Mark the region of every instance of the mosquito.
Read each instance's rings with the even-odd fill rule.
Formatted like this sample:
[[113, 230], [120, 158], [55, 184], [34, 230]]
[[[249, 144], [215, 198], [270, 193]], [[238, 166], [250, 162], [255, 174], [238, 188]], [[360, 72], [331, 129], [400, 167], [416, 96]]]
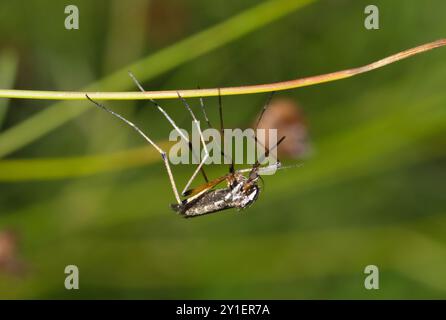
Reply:
[[[235, 170], [233, 159], [229, 167], [229, 172], [226, 174], [213, 180], [209, 181], [204, 171], [203, 165], [209, 156], [202, 133], [199, 129], [200, 138], [205, 151], [205, 155], [186, 185], [181, 195], [184, 199], [180, 197], [167, 156], [166, 152], [133, 123], [126, 119], [124, 117], [92, 99], [86, 93], [86, 98], [98, 107], [116, 117], [131, 127], [159, 152], [164, 163], [176, 201], [178, 203], [171, 204], [171, 208], [176, 212], [185, 218], [189, 218], [201, 216], [233, 208], [239, 210], [247, 208], [251, 205], [258, 199], [260, 192], [259, 179], [262, 179], [260, 175], [271, 170], [275, 170], [284, 168], [279, 161], [269, 166], [261, 166], [261, 164], [269, 155], [271, 151], [278, 147], [285, 138], [285, 136], [281, 137], [277, 143], [269, 149], [264, 145], [265, 153], [258, 158], [251, 168], [245, 169]], [[183, 134], [174, 121], [162, 107], [151, 98], [150, 102], [155, 105], [173, 127], [188, 143], [189, 147], [193, 152], [192, 145], [185, 135]], [[198, 121], [194, 113], [185, 99], [178, 93], [179, 98], [189, 112], [198, 129], [199, 128]], [[189, 190], [189, 187], [197, 175], [201, 170], [205, 183]], [[223, 112], [221, 96], [219, 92], [218, 98], [220, 122], [220, 130], [222, 133], [224, 128], [223, 119]], [[200, 98], [200, 106], [208, 126], [212, 127], [205, 110], [205, 106], [202, 98]], [[263, 108], [258, 120], [257, 126], [260, 121], [271, 100], [274, 93], [271, 93], [266, 103]], [[140, 90], [146, 92], [133, 74], [129, 73], [130, 76]], [[255, 135], [253, 137], [257, 144], [260, 144]], [[227, 186], [216, 188], [225, 182]], [[229, 158], [221, 150], [222, 156]]]

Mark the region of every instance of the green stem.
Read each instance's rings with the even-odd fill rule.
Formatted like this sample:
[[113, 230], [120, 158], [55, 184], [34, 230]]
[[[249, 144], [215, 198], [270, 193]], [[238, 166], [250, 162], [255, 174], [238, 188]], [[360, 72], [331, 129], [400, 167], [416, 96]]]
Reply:
[[374, 70], [418, 54], [446, 45], [446, 39], [441, 39], [436, 41], [425, 44], [403, 51], [380, 60], [361, 67], [344, 70], [326, 74], [297, 79], [273, 83], [255, 85], [232, 87], [201, 89], [158, 91], [136, 92], [74, 92], [52, 91], [14, 90], [0, 90], [0, 98], [44, 99], [49, 100], [84, 100], [87, 93], [92, 99], [105, 100], [134, 100], [157, 99], [174, 99], [178, 98], [178, 93], [185, 98], [217, 96], [219, 93], [223, 96], [228, 95], [237, 95], [286, 90], [339, 80], [351, 77]]

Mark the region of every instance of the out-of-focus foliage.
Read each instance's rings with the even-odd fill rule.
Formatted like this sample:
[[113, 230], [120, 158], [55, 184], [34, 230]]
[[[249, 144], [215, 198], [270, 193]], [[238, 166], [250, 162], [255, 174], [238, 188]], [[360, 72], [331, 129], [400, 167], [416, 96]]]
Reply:
[[[138, 163], [136, 150], [131, 159], [139, 166], [124, 170], [100, 170], [101, 163], [112, 169], [123, 150], [144, 146], [137, 134], [94, 108], [0, 161], [0, 178], [21, 173], [21, 181], [0, 183], [0, 232], [14, 232], [14, 256], [21, 264], [20, 273], [0, 268], [0, 298], [400, 298], [446, 298], [446, 205], [444, 193], [446, 185], [446, 93], [443, 88], [446, 71], [446, 50], [440, 49], [350, 80], [280, 93], [299, 102], [308, 122], [313, 151], [302, 167], [284, 170], [266, 178], [262, 195], [252, 207], [242, 212], [230, 211], [191, 220], [180, 219], [168, 207], [174, 201], [163, 165], [149, 154], [145, 167]], [[80, 31], [64, 30], [64, 5], [49, 1], [5, 2], [0, 3], [0, 66], [11, 71], [7, 75], [0, 69], [0, 84], [6, 85], [15, 78], [14, 88], [76, 90], [112, 72], [220, 22], [259, 3], [255, 1], [210, 2], [206, 1], [74, 1], [81, 11]], [[145, 88], [166, 89], [224, 86], [279, 81], [362, 65], [406, 48], [445, 37], [444, 1], [374, 1], [381, 11], [380, 30], [370, 32], [363, 27], [365, 0], [326, 1], [320, 0], [195, 59], [176, 66], [144, 83]], [[170, 129], [159, 113], [147, 103], [111, 102], [106, 104], [137, 123], [156, 140], [165, 140]], [[223, 97], [227, 127], [250, 126], [267, 95]], [[45, 101], [12, 100], [0, 128], [5, 132], [45, 108]], [[64, 268], [71, 263], [80, 268], [80, 290], [76, 292], [64, 290]], [[364, 268], [371, 263], [380, 267], [380, 291], [364, 290]], [[190, 126], [189, 116], [178, 101], [162, 101], [181, 127]], [[48, 174], [23, 170], [17, 162], [2, 165], [2, 161], [36, 160]], [[194, 169], [192, 166], [174, 166], [174, 174], [182, 187]], [[217, 100], [211, 98], [205, 100], [212, 121], [218, 122]], [[53, 172], [69, 175], [72, 170], [85, 170], [81, 177], [60, 179]], [[210, 167], [208, 175], [219, 176], [225, 167]], [[198, 112], [198, 100], [189, 100]], [[36, 181], [35, 175], [53, 178]]]

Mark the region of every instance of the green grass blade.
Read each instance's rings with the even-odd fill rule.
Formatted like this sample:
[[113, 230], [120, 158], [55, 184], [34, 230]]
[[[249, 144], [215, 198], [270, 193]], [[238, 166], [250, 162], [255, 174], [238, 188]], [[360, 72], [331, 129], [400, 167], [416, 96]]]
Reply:
[[[146, 81], [162, 74], [180, 65], [222, 46], [262, 27], [286, 15], [315, 1], [316, 0], [268, 0], [235, 16], [223, 22], [176, 43], [128, 66], [83, 89], [87, 91], [104, 90], [124, 90], [133, 86], [126, 71], [131, 70], [140, 81]], [[0, 157], [7, 155], [34, 141], [70, 120], [75, 118], [90, 108], [84, 103], [80, 103], [75, 107], [70, 103], [62, 102], [55, 104], [4, 132], [0, 137]]]
[[[0, 87], [5, 89], [10, 88], [13, 86], [16, 75], [18, 60], [16, 54], [12, 51], [8, 50], [3, 52], [0, 56]], [[0, 130], [7, 112], [8, 107], [9, 99], [0, 99]]]

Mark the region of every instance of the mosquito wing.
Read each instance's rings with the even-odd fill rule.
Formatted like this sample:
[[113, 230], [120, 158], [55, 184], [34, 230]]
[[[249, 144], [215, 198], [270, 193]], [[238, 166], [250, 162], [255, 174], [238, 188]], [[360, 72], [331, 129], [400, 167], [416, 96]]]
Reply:
[[187, 190], [183, 195], [185, 196], [192, 197], [196, 196], [215, 187], [216, 186], [227, 179], [227, 175], [224, 175], [224, 176], [217, 178], [209, 182], [192, 189]]

